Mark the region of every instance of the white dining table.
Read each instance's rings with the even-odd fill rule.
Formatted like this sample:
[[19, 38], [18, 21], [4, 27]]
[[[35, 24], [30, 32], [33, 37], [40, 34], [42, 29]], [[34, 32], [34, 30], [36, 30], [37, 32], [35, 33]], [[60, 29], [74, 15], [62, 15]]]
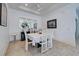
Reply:
[[30, 33], [29, 35], [28, 33], [28, 37], [31, 41], [32, 39], [32, 45], [35, 46], [35, 44], [40, 42], [42, 40], [40, 39], [43, 35], [44, 34], [34, 33]]

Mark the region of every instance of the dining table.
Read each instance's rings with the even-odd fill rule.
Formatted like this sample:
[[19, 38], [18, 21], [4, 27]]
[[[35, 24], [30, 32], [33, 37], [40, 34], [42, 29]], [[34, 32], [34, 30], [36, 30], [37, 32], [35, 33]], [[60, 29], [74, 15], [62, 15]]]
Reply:
[[35, 46], [35, 44], [40, 42], [42, 40], [40, 39], [43, 35], [44, 34], [36, 33], [31, 33], [27, 35], [29, 36], [28, 37], [31, 41], [32, 39], [32, 45]]

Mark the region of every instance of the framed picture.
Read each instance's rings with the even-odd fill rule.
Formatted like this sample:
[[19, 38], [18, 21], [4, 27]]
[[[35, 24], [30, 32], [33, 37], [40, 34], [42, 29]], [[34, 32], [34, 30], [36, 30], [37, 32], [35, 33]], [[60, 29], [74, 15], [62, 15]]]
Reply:
[[57, 21], [58, 20], [55, 19], [47, 21], [47, 28], [57, 28]]
[[3, 26], [7, 27], [7, 7], [5, 3], [0, 3], [0, 25]]

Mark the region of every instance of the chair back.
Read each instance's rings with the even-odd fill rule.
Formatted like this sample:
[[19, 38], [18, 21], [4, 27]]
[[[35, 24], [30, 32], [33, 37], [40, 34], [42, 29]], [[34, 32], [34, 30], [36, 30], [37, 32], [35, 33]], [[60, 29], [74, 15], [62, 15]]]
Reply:
[[44, 29], [43, 34], [46, 34], [47, 38], [47, 44], [48, 48], [52, 48], [53, 42], [52, 43], [53, 37], [53, 32], [50, 30], [45, 30]]
[[24, 31], [26, 41], [28, 37], [26, 31], [24, 29]]
[[42, 43], [46, 43], [47, 41], [47, 36], [44, 34], [45, 35], [41, 36], [41, 41]]

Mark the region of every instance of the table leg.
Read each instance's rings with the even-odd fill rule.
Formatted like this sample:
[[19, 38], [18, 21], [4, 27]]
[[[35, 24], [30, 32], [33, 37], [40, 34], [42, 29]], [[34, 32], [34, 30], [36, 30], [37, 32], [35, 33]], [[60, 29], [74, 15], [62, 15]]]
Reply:
[[14, 35], [14, 44], [16, 41], [16, 35]]
[[26, 39], [26, 41], [25, 48], [27, 52], [28, 50], [28, 41]]

